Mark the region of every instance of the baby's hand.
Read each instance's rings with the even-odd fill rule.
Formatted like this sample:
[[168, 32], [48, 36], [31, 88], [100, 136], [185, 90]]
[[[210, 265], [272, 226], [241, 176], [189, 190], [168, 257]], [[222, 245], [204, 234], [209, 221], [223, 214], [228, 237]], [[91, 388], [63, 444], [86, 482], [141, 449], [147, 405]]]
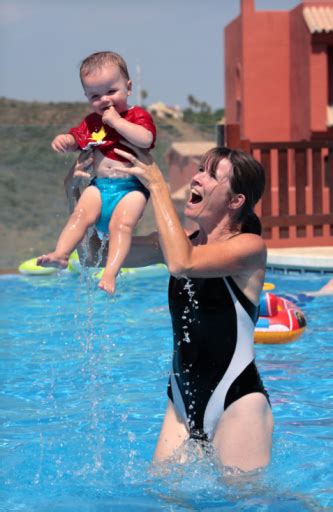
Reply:
[[103, 123], [106, 124], [111, 127], [116, 128], [116, 126], [117, 120], [121, 119], [121, 117], [118, 112], [117, 112], [113, 106], [111, 106], [106, 110], [104, 112], [102, 118]]
[[51, 145], [52, 149], [56, 151], [57, 152], [63, 152], [63, 153], [75, 151], [78, 147], [78, 145], [74, 138], [71, 134], [61, 134], [57, 136], [56, 136], [52, 142]]

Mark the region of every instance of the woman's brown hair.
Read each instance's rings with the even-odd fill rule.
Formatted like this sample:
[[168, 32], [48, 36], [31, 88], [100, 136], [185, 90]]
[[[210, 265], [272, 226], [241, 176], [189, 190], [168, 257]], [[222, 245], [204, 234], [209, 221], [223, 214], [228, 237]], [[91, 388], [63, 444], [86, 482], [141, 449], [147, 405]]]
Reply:
[[203, 157], [200, 165], [204, 167], [209, 166], [209, 172], [214, 176], [219, 162], [225, 158], [229, 160], [232, 165], [232, 173], [230, 179], [230, 183], [231, 189], [234, 194], [243, 194], [245, 197], [245, 202], [241, 209], [236, 222], [241, 223], [241, 233], [252, 233], [260, 235], [262, 231], [261, 223], [254, 211], [254, 207], [263, 194], [265, 186], [265, 171], [262, 165], [255, 159], [251, 155], [240, 150], [235, 150], [225, 147], [217, 147], [208, 151]]

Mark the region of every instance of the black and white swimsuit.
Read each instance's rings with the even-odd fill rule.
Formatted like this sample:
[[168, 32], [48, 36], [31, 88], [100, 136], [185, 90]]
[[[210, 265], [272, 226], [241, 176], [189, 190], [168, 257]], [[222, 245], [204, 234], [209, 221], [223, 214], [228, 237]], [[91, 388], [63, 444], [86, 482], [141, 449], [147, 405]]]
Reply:
[[218, 422], [226, 408], [244, 395], [255, 392], [263, 393], [268, 398], [254, 361], [254, 344], [253, 340], [255, 324], [258, 316], [258, 308], [242, 292], [231, 277], [219, 278], [205, 278], [177, 279], [171, 276], [169, 284], [169, 304], [174, 336], [174, 349], [171, 375], [169, 380], [168, 395], [174, 405], [177, 415], [183, 420], [189, 431], [190, 437], [211, 440], [214, 435]]

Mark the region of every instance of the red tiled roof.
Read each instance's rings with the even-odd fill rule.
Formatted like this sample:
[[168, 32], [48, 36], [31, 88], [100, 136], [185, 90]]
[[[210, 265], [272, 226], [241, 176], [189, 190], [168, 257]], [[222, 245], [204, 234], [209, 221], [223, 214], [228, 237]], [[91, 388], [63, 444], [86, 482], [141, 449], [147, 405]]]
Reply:
[[307, 25], [311, 33], [317, 33], [328, 32], [333, 31], [333, 8], [329, 7], [307, 7], [303, 9], [303, 15]]

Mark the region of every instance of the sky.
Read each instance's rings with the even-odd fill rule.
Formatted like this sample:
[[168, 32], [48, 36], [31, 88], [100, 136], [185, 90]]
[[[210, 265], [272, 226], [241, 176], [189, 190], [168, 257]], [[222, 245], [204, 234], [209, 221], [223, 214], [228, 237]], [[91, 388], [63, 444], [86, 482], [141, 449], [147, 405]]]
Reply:
[[[133, 84], [133, 97], [130, 104], [136, 104], [140, 87], [148, 92], [147, 105], [160, 100], [171, 106], [178, 105], [183, 108], [188, 106], [187, 96], [192, 95], [200, 101], [205, 101], [215, 109], [222, 108], [224, 104], [224, 68], [223, 35], [224, 27], [240, 14], [240, 0], [0, 0], [0, 96], [21, 100], [54, 101], [85, 101], [79, 78], [79, 65], [83, 58], [96, 51], [112, 50], [121, 54], [126, 59]], [[299, 0], [256, 0], [256, 10], [288, 10], [299, 4]]]

